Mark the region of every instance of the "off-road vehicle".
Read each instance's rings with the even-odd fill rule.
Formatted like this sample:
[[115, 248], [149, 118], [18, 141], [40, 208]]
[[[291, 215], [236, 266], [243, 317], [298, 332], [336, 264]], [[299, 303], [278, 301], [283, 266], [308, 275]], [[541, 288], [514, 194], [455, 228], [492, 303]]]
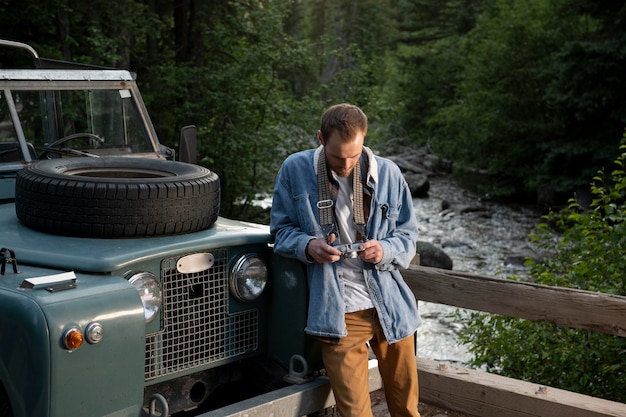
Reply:
[[30, 53], [36, 64], [30, 68], [0, 69], [0, 415], [17, 417], [130, 416], [177, 414], [194, 415], [258, 394], [282, 388], [297, 378], [305, 379], [319, 369], [319, 357], [304, 331], [306, 311], [306, 281], [301, 263], [273, 255], [268, 227], [219, 217], [220, 180], [211, 170], [195, 164], [195, 129], [183, 128], [177, 161], [173, 150], [160, 144], [132, 73], [125, 70], [88, 67], [42, 59], [30, 45], [0, 40], [0, 48]]

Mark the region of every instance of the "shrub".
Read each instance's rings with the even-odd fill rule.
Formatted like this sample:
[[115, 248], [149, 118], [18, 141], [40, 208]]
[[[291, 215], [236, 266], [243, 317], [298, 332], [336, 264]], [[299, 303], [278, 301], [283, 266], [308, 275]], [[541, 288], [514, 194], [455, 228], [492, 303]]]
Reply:
[[[473, 357], [469, 366], [483, 367], [490, 372], [617, 401], [626, 402], [626, 342], [624, 338], [575, 329], [564, 328], [551, 324], [481, 313], [474, 313], [463, 319], [464, 327], [460, 336], [461, 343], [468, 344]], [[562, 211], [547, 214], [532, 236], [534, 242], [549, 253], [545, 260], [538, 262], [528, 261], [531, 279], [537, 283], [626, 296], [626, 176], [624, 170], [626, 159], [626, 133], [620, 148], [620, 154], [615, 161], [615, 169], [608, 175], [601, 169], [591, 182], [592, 204], [585, 210], [573, 197]]]

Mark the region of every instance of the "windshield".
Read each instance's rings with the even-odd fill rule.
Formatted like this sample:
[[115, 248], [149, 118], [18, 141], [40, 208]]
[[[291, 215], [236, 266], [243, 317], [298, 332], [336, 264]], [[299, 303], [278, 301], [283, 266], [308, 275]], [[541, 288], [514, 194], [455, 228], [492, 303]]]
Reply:
[[101, 155], [119, 155], [149, 152], [154, 152], [148, 133], [132, 98], [132, 91], [128, 89], [66, 90], [0, 90], [0, 161], [24, 159], [24, 151], [18, 144], [19, 130], [23, 131], [28, 147], [27, 153], [34, 159], [44, 153], [50, 157], [53, 153], [58, 156], [69, 151], [82, 151], [88, 154]]

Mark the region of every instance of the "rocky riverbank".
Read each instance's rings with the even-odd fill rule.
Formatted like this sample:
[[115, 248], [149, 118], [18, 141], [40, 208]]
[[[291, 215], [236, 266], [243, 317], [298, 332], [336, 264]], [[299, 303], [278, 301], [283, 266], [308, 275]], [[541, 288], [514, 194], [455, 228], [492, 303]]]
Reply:
[[529, 234], [539, 221], [540, 213], [535, 207], [514, 207], [487, 201], [480, 196], [456, 184], [452, 176], [453, 163], [438, 157], [425, 148], [412, 149], [405, 148], [388, 157], [400, 167], [411, 189], [420, 226], [421, 235], [418, 244], [421, 265], [487, 275], [510, 274], [525, 273], [524, 262], [527, 257], [535, 258], [540, 256], [529, 242]]

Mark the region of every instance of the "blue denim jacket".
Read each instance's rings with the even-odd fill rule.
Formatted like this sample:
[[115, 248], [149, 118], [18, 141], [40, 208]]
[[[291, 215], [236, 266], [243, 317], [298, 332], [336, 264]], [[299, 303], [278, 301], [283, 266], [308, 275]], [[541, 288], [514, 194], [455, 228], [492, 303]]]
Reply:
[[[405, 282], [398, 268], [407, 268], [416, 252], [416, 242], [418, 231], [410, 190], [398, 167], [391, 161], [374, 155], [369, 148], [363, 147], [369, 167], [366, 183], [373, 191], [369, 216], [366, 227], [367, 239], [379, 240], [384, 250], [384, 257], [378, 265], [366, 264], [365, 280], [388, 342], [393, 343], [412, 335], [421, 323], [414, 294]], [[300, 152], [290, 155], [279, 170], [273, 195], [270, 230], [275, 237], [274, 251], [282, 256], [298, 259], [307, 264], [309, 291], [308, 319], [305, 331], [312, 335], [331, 338], [343, 337], [347, 334], [344, 317], [343, 283], [341, 278], [342, 261], [331, 263], [313, 263], [306, 260], [305, 249], [308, 242], [313, 237], [325, 237], [319, 223], [317, 179], [317, 158], [322, 147]]]

